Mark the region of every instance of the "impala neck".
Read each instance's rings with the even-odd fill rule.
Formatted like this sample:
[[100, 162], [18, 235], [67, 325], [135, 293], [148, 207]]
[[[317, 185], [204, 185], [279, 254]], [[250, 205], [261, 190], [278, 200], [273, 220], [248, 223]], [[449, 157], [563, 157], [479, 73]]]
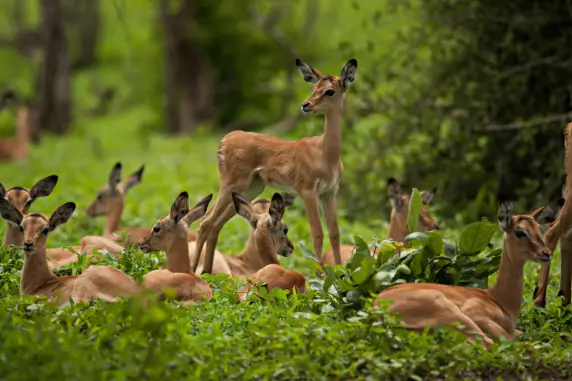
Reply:
[[167, 262], [167, 269], [172, 272], [177, 273], [185, 273], [189, 274], [192, 273], [190, 260], [189, 255], [189, 249], [186, 235], [182, 236], [175, 235], [174, 239], [171, 244], [169, 248], [165, 251]]
[[524, 269], [525, 261], [520, 259], [515, 259], [509, 248], [505, 236], [497, 279], [495, 283], [488, 291], [490, 297], [495, 300], [498, 305], [507, 313], [515, 324], [522, 304], [524, 285]]
[[397, 215], [397, 213], [392, 210], [388, 232], [387, 238], [389, 238], [399, 242], [405, 243], [405, 238], [407, 235], [407, 227], [404, 220]]
[[49, 269], [46, 254], [46, 249], [45, 245], [41, 248], [37, 248], [34, 252], [28, 253], [24, 252], [24, 262], [20, 284], [21, 294], [28, 294], [33, 293], [44, 284], [49, 281], [56, 278], [56, 275]]
[[252, 270], [257, 271], [269, 264], [280, 264], [276, 254], [277, 250], [271, 237], [267, 232], [259, 232], [251, 230], [248, 240], [244, 249], [241, 254], [237, 257], [246, 264]]
[[3, 241], [2, 246], [14, 245], [20, 247], [23, 245], [24, 238], [18, 227], [16, 227], [11, 224], [7, 222], [6, 225], [6, 230]]
[[30, 129], [30, 124], [29, 107], [23, 107], [17, 110], [16, 125], [16, 141], [18, 148], [24, 152], [28, 150], [29, 143]]
[[328, 111], [325, 115], [324, 133], [322, 137], [323, 149], [323, 153], [325, 162], [334, 165], [340, 161], [342, 148], [341, 123], [343, 108], [343, 100], [339, 107]]
[[124, 195], [120, 194], [116, 198], [114, 205], [111, 210], [107, 215], [106, 222], [104, 229], [104, 236], [111, 236], [115, 232], [119, 230], [120, 222], [124, 206]]

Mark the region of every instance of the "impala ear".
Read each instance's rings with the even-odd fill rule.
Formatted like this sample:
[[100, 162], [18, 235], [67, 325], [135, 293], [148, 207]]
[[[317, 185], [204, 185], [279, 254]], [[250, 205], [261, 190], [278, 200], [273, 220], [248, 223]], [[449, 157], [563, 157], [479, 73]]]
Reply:
[[394, 178], [389, 178], [387, 181], [387, 189], [388, 195], [393, 205], [393, 206], [398, 208], [402, 206], [403, 206], [403, 202], [402, 195], [401, 186], [398, 181]]
[[185, 190], [178, 195], [176, 199], [173, 203], [171, 207], [170, 213], [169, 215], [170, 219], [177, 223], [186, 216], [189, 212], [189, 207], [188, 194]]
[[4, 186], [0, 183], [0, 198], [4, 198], [6, 195], [6, 190]]
[[239, 215], [248, 221], [253, 229], [256, 229], [258, 221], [258, 214], [254, 211], [252, 206], [250, 202], [245, 198], [241, 195], [233, 191], [232, 197], [235, 210]]
[[109, 175], [108, 182], [109, 187], [112, 192], [115, 193], [117, 189], [117, 187], [121, 181], [122, 170], [122, 166], [120, 162], [117, 162], [113, 167]]
[[206, 214], [209, 204], [213, 198], [213, 194], [210, 194], [196, 204], [189, 212], [185, 217], [185, 220], [189, 226], [190, 225], [197, 220], [201, 218]]
[[271, 217], [273, 223], [275, 224], [281, 220], [284, 214], [285, 208], [285, 203], [282, 197], [279, 193], [275, 193], [272, 198], [271, 203], [269, 210], [269, 213]]
[[499, 224], [503, 231], [507, 232], [511, 231], [514, 227], [514, 219], [513, 221], [514, 211], [513, 204], [507, 201], [502, 203], [499, 207], [498, 212], [498, 218]]
[[422, 203], [426, 205], [428, 205], [432, 200], [437, 190], [436, 186], [435, 188], [429, 190], [425, 190], [422, 192], [421, 193]]
[[59, 179], [57, 175], [52, 175], [38, 181], [30, 190], [30, 196], [33, 200], [39, 197], [46, 197], [50, 195], [57, 184], [58, 180]]
[[126, 178], [122, 183], [122, 187], [124, 192], [126, 192], [141, 182], [143, 173], [146, 165], [142, 165], [138, 170]]
[[341, 70], [340, 79], [344, 91], [354, 82], [358, 64], [356, 59], [352, 58], [347, 62]]
[[75, 211], [76, 207], [75, 203], [71, 202], [68, 202], [58, 207], [55, 211], [54, 211], [50, 217], [49, 222], [49, 230], [51, 231], [55, 230], [58, 226], [63, 224], [67, 222], [71, 217]]
[[293, 205], [295, 201], [296, 197], [297, 196], [290, 193], [284, 192], [280, 194], [281, 195], [284, 202], [284, 207], [287, 208]]
[[313, 68], [299, 59], [296, 59], [296, 66], [303, 78], [307, 82], [313, 84], [317, 83], [323, 76], [321, 72]]
[[0, 213], [3, 218], [7, 221], [14, 225], [19, 226], [23, 219], [23, 214], [10, 202], [4, 198], [0, 198]]

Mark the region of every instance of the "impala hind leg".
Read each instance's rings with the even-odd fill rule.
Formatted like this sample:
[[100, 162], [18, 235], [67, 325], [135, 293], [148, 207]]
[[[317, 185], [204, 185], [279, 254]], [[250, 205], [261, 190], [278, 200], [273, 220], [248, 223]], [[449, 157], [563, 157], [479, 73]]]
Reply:
[[323, 198], [323, 207], [325, 220], [328, 233], [329, 240], [332, 247], [335, 265], [338, 265], [342, 263], [340, 248], [340, 238], [338, 222], [336, 212], [336, 202], [335, 198], [336, 196], [334, 192], [326, 194]]
[[539, 272], [539, 276], [537, 284], [533, 292], [534, 302], [535, 306], [542, 308], [544, 308], [546, 304], [546, 297], [549, 278], [550, 272], [550, 262], [542, 264]]
[[[219, 192], [219, 196], [215, 204], [210, 213], [207, 213], [201, 222], [197, 230], [197, 236], [195, 249], [194, 262], [192, 265], [193, 272], [196, 272], [204, 245], [212, 232], [213, 225], [219, 217], [232, 203], [232, 193], [233, 189], [221, 186]], [[212, 269], [212, 261], [211, 263], [211, 271]], [[214, 259], [214, 252], [213, 257]]]
[[559, 296], [562, 296], [563, 300], [563, 305], [569, 305], [571, 301], [572, 285], [572, 236], [565, 235], [560, 241], [561, 245], [560, 247], [561, 251], [561, 264], [560, 285]]
[[322, 264], [323, 235], [323, 230], [321, 224], [319, 213], [319, 208], [318, 197], [314, 189], [310, 190], [302, 191], [297, 192], [304, 202], [307, 216], [309, 222], [315, 256], [318, 261]]
[[[213, 224], [206, 241], [206, 256], [203, 267], [203, 273], [211, 274], [212, 272], [215, 251], [220, 233], [225, 224], [236, 214], [235, 208], [232, 202], [231, 202], [220, 216]], [[264, 183], [256, 177], [244, 191], [243, 195], [250, 201], [259, 195], [264, 189]]]

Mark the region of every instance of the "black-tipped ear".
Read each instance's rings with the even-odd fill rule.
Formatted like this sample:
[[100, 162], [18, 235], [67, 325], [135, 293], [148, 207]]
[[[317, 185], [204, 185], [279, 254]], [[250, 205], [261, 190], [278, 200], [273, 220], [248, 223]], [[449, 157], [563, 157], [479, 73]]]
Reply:
[[109, 175], [108, 182], [109, 187], [113, 193], [114, 192], [115, 192], [118, 185], [121, 181], [122, 169], [122, 164], [118, 161], [113, 167]]
[[30, 197], [33, 199], [40, 197], [45, 197], [50, 195], [57, 184], [59, 177], [56, 175], [52, 175], [44, 178], [38, 181], [30, 190]]
[[389, 178], [387, 182], [387, 189], [388, 195], [392, 203], [395, 207], [401, 207], [403, 204], [401, 186], [397, 180], [393, 178]]
[[122, 184], [123, 188], [123, 191], [126, 192], [141, 182], [143, 173], [146, 165], [142, 165], [138, 170], [129, 176], [124, 180]]
[[323, 77], [323, 74], [309, 65], [305, 63], [300, 59], [296, 58], [296, 66], [303, 78], [307, 82], [313, 84], [318, 83], [319, 79]]
[[433, 189], [423, 191], [421, 195], [422, 201], [423, 204], [428, 205], [432, 200], [436, 192], [437, 188], [433, 188]]
[[272, 196], [271, 204], [269, 209], [269, 213], [272, 219], [273, 223], [276, 223], [282, 219], [285, 209], [285, 205], [284, 201], [282, 197], [279, 193], [274, 193], [273, 198]]
[[177, 223], [186, 216], [189, 212], [189, 197], [187, 192], [183, 190], [177, 197], [173, 203], [170, 212], [170, 219]]
[[68, 202], [58, 207], [55, 211], [54, 211], [50, 217], [49, 222], [49, 230], [52, 231], [56, 229], [60, 225], [64, 224], [70, 219], [74, 212], [76, 208], [76, 204], [72, 202]]
[[0, 183], [0, 198], [4, 198], [6, 195], [6, 190], [4, 186]]
[[14, 205], [4, 198], [0, 198], [0, 214], [5, 220], [10, 222], [16, 225], [20, 225], [23, 219], [23, 215]]
[[195, 205], [185, 217], [187, 224], [190, 225], [197, 220], [201, 218], [206, 214], [209, 204], [213, 198], [213, 194], [211, 193], [204, 198]]
[[354, 82], [357, 71], [358, 64], [356, 59], [352, 58], [347, 62], [341, 70], [340, 79], [344, 91]]
[[232, 194], [233, 204], [236, 212], [242, 217], [246, 219], [250, 223], [253, 228], [256, 228], [258, 220], [258, 215], [254, 211], [250, 202], [245, 198], [241, 195], [233, 191]]
[[498, 218], [499, 224], [503, 230], [503, 231], [507, 232], [512, 230], [514, 226], [513, 215], [514, 217], [514, 208], [512, 202], [506, 201], [499, 205], [498, 214]]
[[284, 192], [280, 194], [281, 195], [283, 199], [285, 208], [287, 208], [294, 204], [296, 197], [297, 196], [290, 193]]

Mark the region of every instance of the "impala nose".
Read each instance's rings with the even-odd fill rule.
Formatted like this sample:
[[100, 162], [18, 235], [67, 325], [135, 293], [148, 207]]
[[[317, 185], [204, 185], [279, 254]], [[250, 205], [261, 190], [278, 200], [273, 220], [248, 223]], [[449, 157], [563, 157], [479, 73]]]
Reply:
[[23, 244], [24, 250], [28, 250], [30, 249], [34, 246], [34, 242], [30, 240], [25, 240]]
[[311, 106], [310, 102], [304, 102], [302, 105], [302, 111], [306, 113], [311, 111]]

